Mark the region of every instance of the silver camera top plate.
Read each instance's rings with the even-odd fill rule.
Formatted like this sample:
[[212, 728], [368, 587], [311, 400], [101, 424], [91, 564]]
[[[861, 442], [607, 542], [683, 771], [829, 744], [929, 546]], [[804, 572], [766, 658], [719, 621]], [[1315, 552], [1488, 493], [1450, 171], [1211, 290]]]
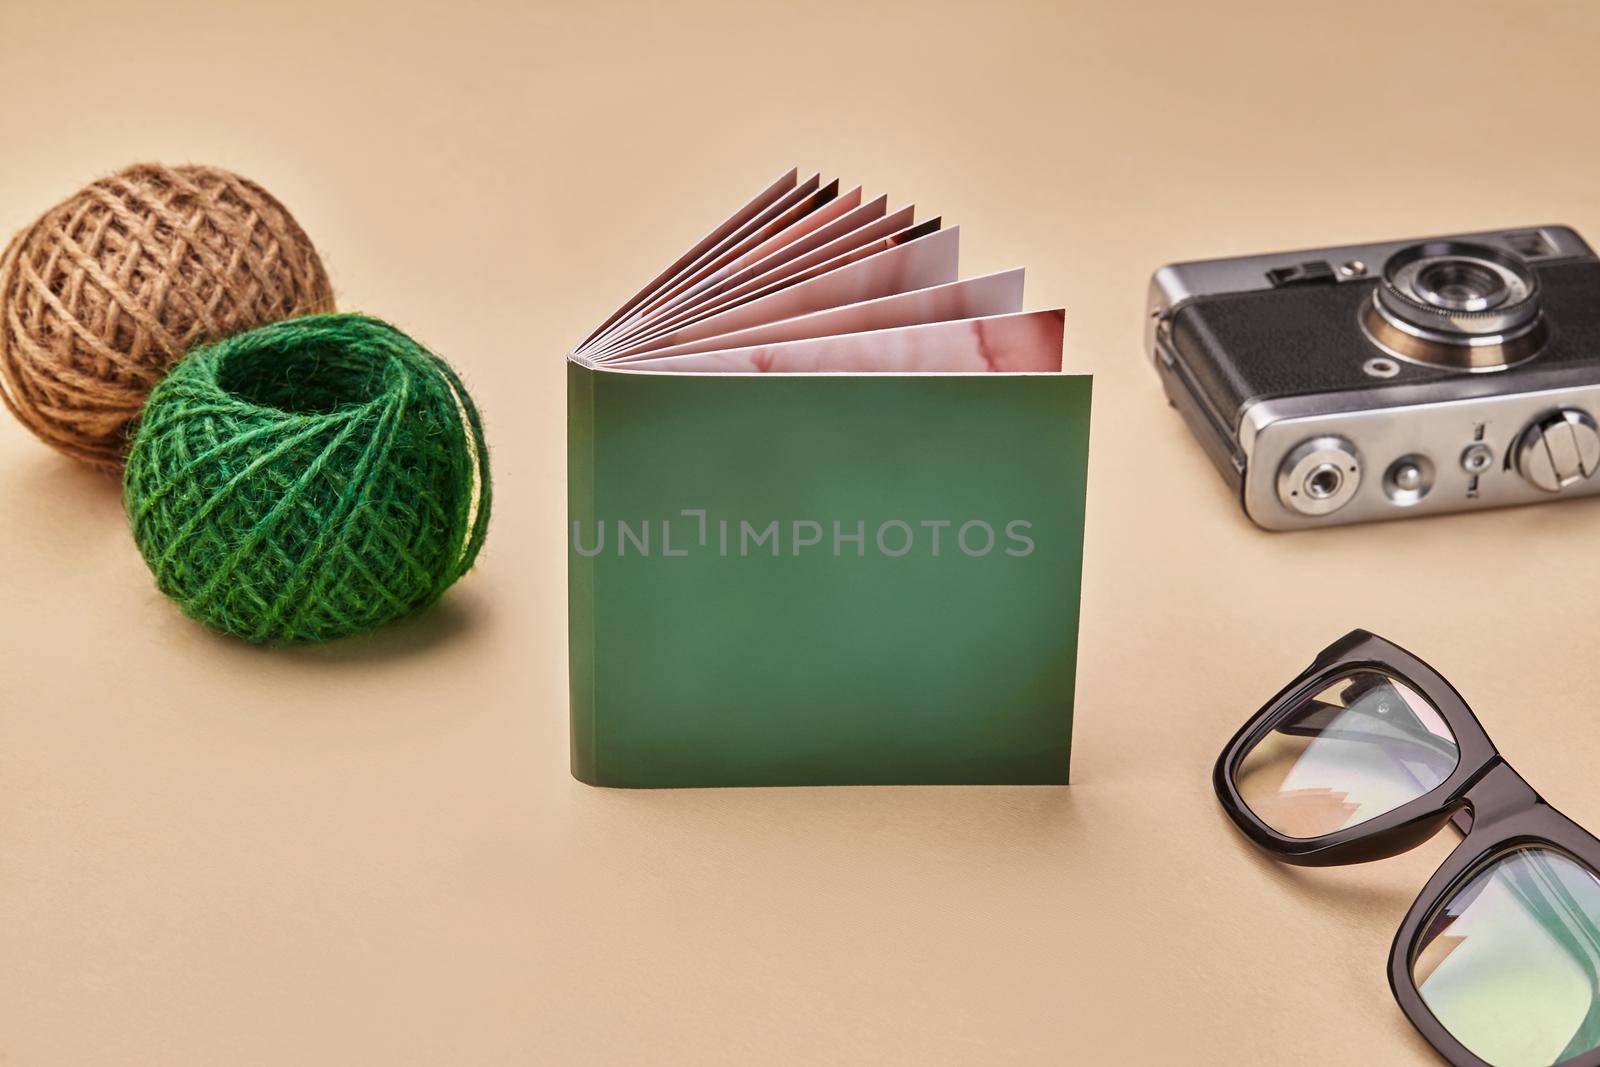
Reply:
[[[1269, 270], [1314, 259], [1336, 264], [1335, 282], [1365, 282], [1377, 275], [1392, 254], [1430, 238], [1408, 239], [1173, 263], [1159, 268], [1152, 277], [1148, 297], [1145, 342], [1146, 350], [1155, 358], [1155, 334], [1160, 322], [1185, 301], [1201, 296], [1272, 289]], [[1595, 255], [1585, 240], [1573, 229], [1562, 224], [1451, 235], [1451, 239], [1476, 242], [1503, 248], [1531, 262], [1563, 257]]]

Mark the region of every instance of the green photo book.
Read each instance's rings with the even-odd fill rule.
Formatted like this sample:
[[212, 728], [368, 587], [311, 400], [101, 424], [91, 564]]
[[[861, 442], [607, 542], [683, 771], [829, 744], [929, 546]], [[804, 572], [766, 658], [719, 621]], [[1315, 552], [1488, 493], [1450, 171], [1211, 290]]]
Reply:
[[957, 230], [833, 183], [791, 171], [757, 195], [623, 305], [568, 357], [569, 597], [572, 771], [582, 781], [602, 786], [659, 787], [856, 784], [1064, 783], [1068, 780], [1076, 660], [1091, 377], [1062, 373], [1063, 310], [1023, 311], [1021, 269], [960, 281]]

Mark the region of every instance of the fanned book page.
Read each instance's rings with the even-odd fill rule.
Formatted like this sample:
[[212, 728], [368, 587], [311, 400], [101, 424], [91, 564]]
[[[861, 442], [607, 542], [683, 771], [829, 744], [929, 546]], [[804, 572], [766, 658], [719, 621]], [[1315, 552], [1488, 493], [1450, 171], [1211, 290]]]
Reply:
[[886, 195], [867, 200], [859, 186], [841, 193], [841, 182], [791, 170], [759, 193], [635, 295], [571, 354], [578, 363], [615, 370], [705, 373], [959, 373], [1060, 371], [1062, 363], [1064, 310], [1023, 311], [1023, 269], [958, 281], [959, 229], [944, 229], [939, 218], [918, 222], [911, 206], [891, 210]]

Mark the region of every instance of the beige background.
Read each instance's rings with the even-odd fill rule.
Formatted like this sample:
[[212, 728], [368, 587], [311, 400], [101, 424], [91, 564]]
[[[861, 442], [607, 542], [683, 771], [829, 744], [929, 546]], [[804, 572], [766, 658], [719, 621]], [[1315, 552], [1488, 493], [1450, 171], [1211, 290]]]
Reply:
[[[10, 233], [88, 178], [140, 158], [220, 163], [256, 177], [288, 203], [320, 245], [344, 305], [392, 318], [460, 366], [487, 415], [498, 484], [496, 519], [481, 566], [428, 617], [325, 650], [261, 651], [203, 633], [157, 596], [125, 532], [115, 484], [59, 458], [0, 420], [0, 1063], [975, 1063], [1428, 1064], [1432, 1056], [1392, 1004], [1383, 971], [1392, 930], [1450, 841], [1368, 869], [1298, 872], [1258, 858], [1223, 821], [1207, 785], [1211, 759], [1234, 727], [1327, 641], [1360, 624], [1413, 647], [1457, 682], [1512, 760], [1569, 815], [1598, 827], [1595, 611], [1600, 500], [1285, 537], [1250, 527], [1162, 397], [1140, 347], [1147, 274], [1168, 260], [1504, 225], [1565, 222], [1600, 238], [1600, 4], [1572, 3], [849, 4], [649, 3], [85, 3], [0, 0], [0, 227]], [[831, 170], [962, 224], [967, 275], [1026, 264], [1032, 304], [1069, 307], [1068, 364], [1098, 375], [1075, 773], [1070, 789], [871, 789], [629, 793], [578, 786], [566, 773], [562, 354], [646, 278], [765, 181], [791, 164]]]

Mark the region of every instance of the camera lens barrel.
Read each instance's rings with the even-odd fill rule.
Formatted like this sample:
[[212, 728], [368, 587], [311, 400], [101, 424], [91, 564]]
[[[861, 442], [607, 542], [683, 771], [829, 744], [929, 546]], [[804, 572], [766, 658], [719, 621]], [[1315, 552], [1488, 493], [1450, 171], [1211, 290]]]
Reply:
[[1532, 357], [1544, 343], [1539, 277], [1517, 255], [1487, 245], [1455, 240], [1435, 240], [1407, 246], [1389, 257], [1362, 324], [1369, 338], [1386, 351], [1407, 361], [1467, 370], [1497, 370]]
[[1539, 279], [1519, 257], [1486, 245], [1447, 240], [1423, 242], [1394, 253], [1385, 264], [1376, 299], [1379, 310], [1398, 328], [1441, 343], [1469, 344], [1502, 343], [1530, 331], [1539, 317]]

